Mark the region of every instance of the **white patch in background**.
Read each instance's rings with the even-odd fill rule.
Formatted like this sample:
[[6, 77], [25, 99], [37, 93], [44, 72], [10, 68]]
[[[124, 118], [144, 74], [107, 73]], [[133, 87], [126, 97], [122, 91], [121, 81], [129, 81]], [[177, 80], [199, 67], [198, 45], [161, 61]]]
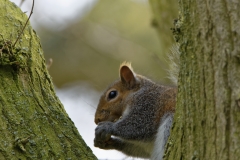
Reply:
[[[32, 16], [30, 20], [34, 28], [38, 26], [39, 25], [41, 25], [50, 29], [55, 30], [60, 30], [64, 29], [70, 24], [74, 23], [76, 21], [80, 21], [76, 19], [80, 19], [90, 10], [91, 10], [94, 5], [97, 1], [98, 0], [35, 0], [35, 3], [33, 12]], [[21, 7], [20, 7], [22, 11], [29, 15], [32, 7], [32, 0], [24, 0], [24, 1]], [[9, 0], [13, 2], [17, 5], [18, 6], [19, 6], [21, 2], [21, 0]]]

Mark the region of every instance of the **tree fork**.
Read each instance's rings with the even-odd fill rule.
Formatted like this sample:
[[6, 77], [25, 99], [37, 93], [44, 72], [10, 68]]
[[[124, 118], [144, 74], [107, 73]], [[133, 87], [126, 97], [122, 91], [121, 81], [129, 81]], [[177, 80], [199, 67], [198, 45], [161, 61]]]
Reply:
[[53, 159], [97, 159], [93, 154], [91, 150], [82, 139], [73, 123], [67, 114], [64, 108], [57, 97], [55, 93], [51, 78], [48, 73], [42, 51], [39, 39], [29, 24], [27, 25], [15, 46], [12, 45], [18, 37], [19, 33], [27, 20], [27, 16], [14, 4], [6, 0], [0, 0], [0, 35], [1, 33], [0, 42], [0, 84], [0, 133], [0, 159]]

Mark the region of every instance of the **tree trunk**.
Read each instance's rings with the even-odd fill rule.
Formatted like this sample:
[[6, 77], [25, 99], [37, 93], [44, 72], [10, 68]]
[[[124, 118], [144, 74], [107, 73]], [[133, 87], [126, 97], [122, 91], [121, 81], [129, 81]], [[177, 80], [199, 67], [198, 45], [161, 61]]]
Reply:
[[59, 100], [55, 94], [52, 82], [45, 65], [45, 62], [39, 39], [29, 24], [28, 24], [16, 45], [13, 45], [27, 20], [27, 16], [15, 5], [7, 0], [0, 0], [0, 48], [0, 126], [0, 142], [0, 159], [18, 160], [29, 159], [74, 159], [88, 159], [86, 160], [96, 159], [91, 150], [82, 139], [72, 121], [68, 116]]
[[179, 0], [180, 12], [179, 18], [174, 30], [175, 36], [180, 45], [181, 58], [181, 62], [178, 87], [177, 108], [174, 120], [173, 128], [167, 146], [165, 159], [184, 159], [237, 160], [240, 156], [240, 152], [239, 148], [240, 144], [240, 8], [240, 0], [216, 1], [206, 1], [200, 0], [196, 1], [184, 0]]

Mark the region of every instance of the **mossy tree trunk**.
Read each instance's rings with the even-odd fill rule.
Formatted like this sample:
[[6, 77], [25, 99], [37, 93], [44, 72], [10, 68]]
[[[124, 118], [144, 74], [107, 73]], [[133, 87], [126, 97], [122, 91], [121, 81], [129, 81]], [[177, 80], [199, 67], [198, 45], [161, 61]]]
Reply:
[[173, 127], [167, 147], [165, 159], [184, 159], [237, 160], [240, 156], [240, 60], [240, 0], [214, 1], [209, 1], [197, 0], [193, 1], [187, 0], [180, 0], [179, 5], [180, 15], [175, 27], [174, 33], [180, 45], [181, 59], [180, 73], [179, 75], [177, 109], [174, 119]]
[[27, 16], [16, 6], [7, 0], [0, 0], [0, 50], [0, 125], [0, 159], [14, 160], [35, 159], [80, 159], [96, 159], [91, 150], [82, 139], [72, 121], [68, 116], [59, 100], [55, 94], [52, 82], [46, 67], [39, 39], [29, 24], [28, 24], [20, 39], [13, 48], [13, 44], [24, 25], [27, 20]]

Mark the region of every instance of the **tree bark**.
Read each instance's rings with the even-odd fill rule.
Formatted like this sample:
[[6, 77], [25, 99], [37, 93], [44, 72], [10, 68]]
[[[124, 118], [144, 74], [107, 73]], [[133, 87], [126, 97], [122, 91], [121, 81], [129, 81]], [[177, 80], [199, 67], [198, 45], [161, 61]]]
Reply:
[[33, 159], [89, 159], [96, 159], [91, 150], [82, 139], [73, 123], [67, 114], [64, 108], [57, 97], [55, 93], [51, 79], [46, 68], [45, 62], [39, 39], [29, 24], [28, 24], [16, 45], [13, 45], [27, 20], [27, 16], [15, 5], [7, 0], [0, 0], [0, 48], [0, 127], [0, 159], [14, 160]]
[[174, 32], [176, 39], [180, 45], [181, 58], [181, 62], [178, 87], [177, 108], [174, 119], [173, 126], [165, 154], [165, 159], [205, 159], [237, 160], [240, 156], [240, 152], [239, 148], [240, 144], [240, 26], [240, 3], [238, 0], [218, 1], [206, 1], [200, 0], [196, 1], [184, 0], [179, 0], [180, 12], [178, 21], [175, 26]]

